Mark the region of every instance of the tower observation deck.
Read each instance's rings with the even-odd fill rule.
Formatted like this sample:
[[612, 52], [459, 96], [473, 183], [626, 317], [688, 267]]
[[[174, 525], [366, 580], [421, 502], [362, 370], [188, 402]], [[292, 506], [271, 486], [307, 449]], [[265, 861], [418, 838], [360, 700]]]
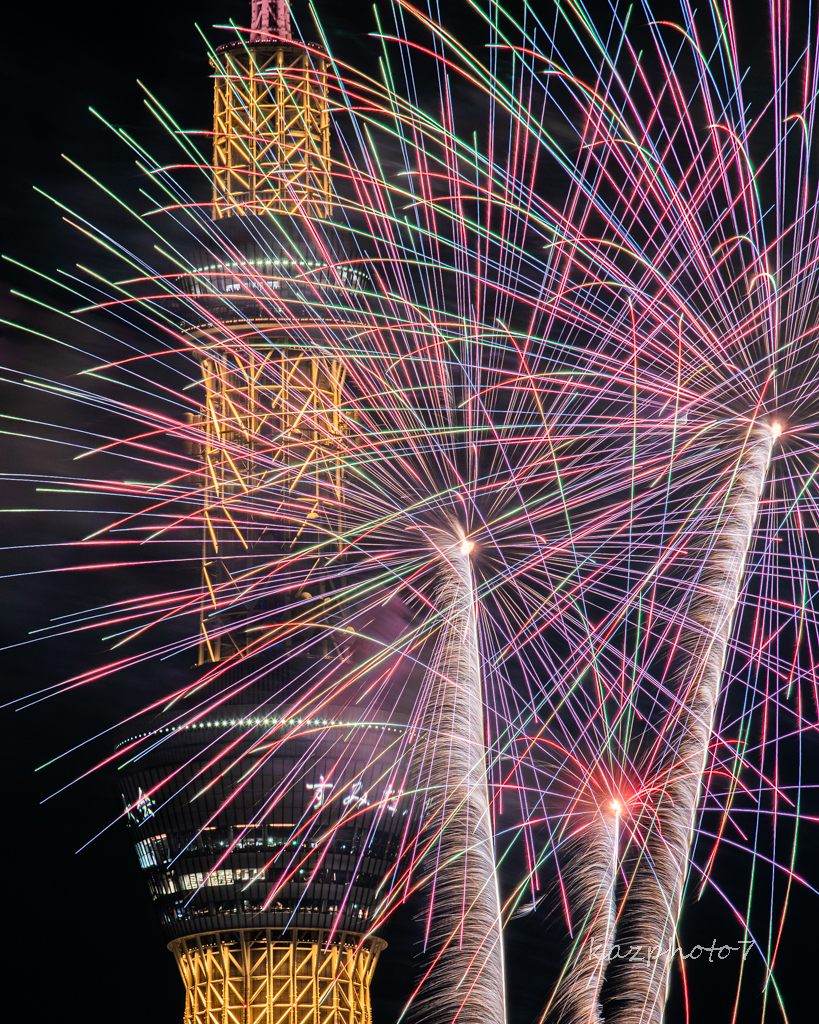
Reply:
[[[202, 321], [189, 328], [201, 359], [201, 405], [187, 420], [202, 469], [202, 600], [197, 677], [220, 675], [198, 689], [191, 706], [207, 710], [180, 717], [178, 707], [139, 725], [149, 742], [123, 773], [123, 795], [136, 851], [186, 987], [185, 1024], [371, 1024], [369, 984], [384, 941], [372, 929], [384, 881], [397, 869], [414, 810], [405, 786], [408, 717], [400, 709], [325, 702], [316, 718], [288, 709], [287, 702], [306, 676], [332, 678], [334, 653], [324, 639], [291, 651], [285, 635], [274, 651], [256, 649], [247, 623], [263, 612], [269, 619], [286, 623], [296, 599], [321, 599], [324, 583], [310, 583], [311, 593], [269, 597], [267, 609], [247, 598], [245, 580], [278, 557], [309, 558], [317, 537], [339, 536], [344, 484], [341, 455], [346, 416], [344, 368], [322, 341], [322, 313], [342, 290], [360, 289], [364, 281], [338, 245], [314, 240], [333, 238], [327, 62], [322, 49], [293, 41], [286, 0], [252, 0], [252, 32], [214, 52], [213, 234], [195, 254], [186, 290]], [[265, 518], [235, 508], [238, 496], [273, 491], [272, 477], [289, 480], [291, 516]]]

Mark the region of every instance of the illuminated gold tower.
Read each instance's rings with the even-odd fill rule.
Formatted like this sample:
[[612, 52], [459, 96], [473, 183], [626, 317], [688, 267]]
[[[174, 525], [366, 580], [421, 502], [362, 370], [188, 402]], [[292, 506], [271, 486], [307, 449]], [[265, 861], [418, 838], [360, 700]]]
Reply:
[[[208, 669], [249, 648], [247, 621], [258, 610], [247, 597], [254, 574], [269, 570], [271, 556], [308, 557], [317, 537], [338, 538], [341, 524], [344, 373], [339, 361], [322, 352], [322, 301], [313, 297], [362, 283], [347, 261], [318, 244], [308, 226], [331, 216], [329, 115], [325, 57], [320, 49], [293, 43], [286, 1], [254, 0], [251, 35], [214, 52], [213, 230], [188, 281], [192, 307], [201, 310], [201, 323], [189, 330], [201, 355], [202, 412], [187, 417], [203, 474], [202, 594], [199, 665]], [[380, 882], [394, 869], [406, 821], [401, 792], [390, 786], [395, 744], [383, 722], [350, 721], [341, 709], [326, 709], [323, 736], [311, 739], [310, 763], [293, 782], [283, 784], [306, 747], [293, 722], [260, 716], [257, 710], [289, 684], [287, 674], [329, 655], [316, 643], [308, 654], [282, 660], [274, 673], [261, 666], [253, 693], [226, 702], [191, 726], [166, 728], [168, 734], [126, 772], [123, 788], [137, 852], [186, 986], [185, 1024], [371, 1024], [370, 983], [384, 940], [367, 933]], [[237, 755], [230, 728], [257, 730], [276, 752], [261, 759]], [[312, 583], [304, 560], [298, 575], [307, 591], [282, 599], [281, 622], [288, 623], [286, 602], [321, 599], [322, 583]], [[276, 877], [276, 854], [296, 847], [304, 863], [301, 875]], [[171, 775], [182, 796], [156, 805], [145, 796]], [[264, 499], [287, 505], [287, 514], [256, 511]], [[291, 788], [267, 810], [268, 794]], [[331, 837], [320, 852], [309, 835]], [[338, 769], [344, 748], [348, 759], [345, 779]], [[294, 826], [307, 819], [314, 822], [312, 834]], [[357, 811], [355, 825], [348, 825], [350, 800]], [[237, 678], [228, 667], [219, 685]], [[203, 772], [213, 781], [202, 790]]]
[[[248, 617], [242, 595], [259, 562], [257, 549], [262, 531], [265, 550], [270, 550], [271, 532], [242, 510], [247, 496], [269, 487], [269, 460], [295, 469], [285, 476], [293, 498], [293, 528], [277, 539], [282, 546], [306, 545], [321, 533], [338, 534], [341, 499], [340, 441], [343, 431], [342, 394], [345, 376], [339, 360], [317, 354], [324, 312], [316, 294], [359, 283], [353, 270], [340, 266], [337, 255], [319, 251], [303, 228], [309, 221], [326, 221], [332, 211], [329, 164], [330, 138], [325, 56], [319, 48], [292, 43], [288, 5], [280, 0], [274, 12], [271, 0], [254, 0], [251, 40], [225, 44], [214, 53], [213, 217], [230, 253], [223, 261], [201, 268], [191, 284], [216, 321], [193, 331], [201, 350], [205, 399], [202, 416], [188, 418], [209, 440], [198, 449], [206, 467], [202, 572], [203, 593], [210, 597], [202, 607], [199, 664], [220, 661], [245, 647], [246, 635], [230, 627]], [[322, 592], [321, 583], [311, 586], [310, 598]], [[231, 590], [236, 596], [234, 611], [229, 610]], [[256, 457], [261, 451], [268, 459], [267, 467]]]
[[214, 217], [278, 214], [295, 214], [310, 217], [329, 217], [331, 210], [330, 185], [330, 131], [326, 84], [326, 60], [318, 50], [286, 43], [291, 37], [287, 4], [279, 2], [275, 42], [269, 26], [272, 3], [259, 0], [253, 4], [253, 30], [250, 45], [235, 45], [221, 48], [215, 61], [214, 126], [213, 168], [214, 172]]

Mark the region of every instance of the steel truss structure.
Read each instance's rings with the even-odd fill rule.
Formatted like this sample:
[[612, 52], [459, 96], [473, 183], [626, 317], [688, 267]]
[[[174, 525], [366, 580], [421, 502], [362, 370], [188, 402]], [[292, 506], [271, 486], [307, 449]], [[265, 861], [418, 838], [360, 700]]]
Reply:
[[[255, 357], [242, 361], [236, 347], [221, 350], [217, 345], [202, 363], [205, 400], [202, 417], [189, 420], [206, 438], [199, 451], [205, 471], [202, 572], [203, 594], [207, 595], [200, 612], [199, 665], [220, 661], [243, 648], [245, 636], [231, 629], [232, 618], [246, 620], [247, 608], [241, 603], [242, 593], [254, 574], [269, 567], [269, 551], [295, 554], [298, 548], [311, 549], [319, 524], [323, 535], [340, 535], [343, 481], [340, 443], [344, 429], [342, 402], [344, 375], [341, 363], [306, 351], [256, 342], [253, 346]], [[245, 508], [247, 495], [271, 494], [269, 521], [254, 521]], [[285, 535], [281, 522], [291, 520], [291, 530]], [[311, 594], [314, 598], [324, 585], [317, 581]], [[237, 611], [223, 610], [235, 598]], [[286, 501], [289, 507], [286, 517], [279, 506]], [[276, 531], [268, 523], [276, 520]]]
[[330, 132], [325, 60], [321, 52], [305, 46], [235, 43], [218, 49], [211, 60], [215, 71], [213, 177], [213, 210], [215, 219], [236, 215], [286, 214], [328, 218], [332, 208], [330, 188]]
[[246, 929], [195, 935], [177, 939], [168, 945], [175, 956], [186, 987], [185, 1024], [372, 1024], [369, 987], [379, 954], [387, 943], [375, 936], [362, 941], [360, 935], [299, 928], [289, 930], [286, 936], [268, 929]]
[[[263, 619], [268, 642], [260, 661], [288, 647], [289, 629], [309, 638], [310, 624], [293, 607], [319, 605], [325, 586], [318, 578], [323, 559], [340, 554], [343, 528], [343, 441], [352, 411], [344, 408], [345, 371], [320, 342], [325, 313], [334, 290], [363, 287], [364, 279], [342, 252], [316, 251], [305, 223], [331, 216], [330, 144], [327, 62], [321, 50], [292, 42], [287, 3], [277, 0], [275, 32], [271, 0], [254, 0], [251, 39], [222, 45], [210, 58], [215, 71], [212, 216], [224, 245], [221, 259], [209, 244], [191, 259], [194, 270], [186, 286], [205, 312], [198, 326], [188, 328], [202, 366], [200, 411], [188, 415], [190, 452], [196, 455], [203, 525], [199, 665], [219, 663], [235, 655], [239, 674], [254, 655], [252, 624]], [[359, 881], [355, 909], [335, 900], [335, 884], [291, 882], [286, 915], [264, 902], [268, 890], [246, 895], [248, 871], [257, 874], [270, 855], [267, 849], [219, 851], [219, 885], [204, 884], [184, 903], [166, 889], [151, 890], [164, 910], [163, 924], [186, 988], [185, 1024], [371, 1024], [370, 984], [384, 939], [364, 935], [382, 874], [395, 868], [398, 845], [393, 833], [405, 819], [389, 817], [381, 847], [367, 852], [373, 875]], [[288, 773], [282, 758], [269, 758], [237, 801], [212, 804], [213, 791], [196, 802], [170, 802], [133, 823], [144, 857], [146, 828], [158, 829], [183, 859], [187, 878], [204, 878], [212, 870], [214, 850], [202, 850], [201, 833], [250, 821]], [[181, 731], [135, 766], [124, 800], [138, 806], [133, 794], [155, 785], [155, 777], [195, 763], [200, 752], [192, 732]], [[248, 603], [249, 584], [279, 561], [299, 560], [299, 593], [277, 594], [278, 578], [270, 596]], [[284, 657], [284, 667], [263, 672], [250, 706], [220, 702], [221, 711], [243, 717], [270, 698], [296, 668]], [[286, 794], [291, 821], [301, 821], [316, 797], [315, 789], [300, 782]], [[328, 642], [318, 635], [297, 652], [298, 664], [329, 657]], [[323, 780], [334, 734], [316, 749], [316, 774]], [[368, 761], [373, 749], [363, 746], [362, 761], [350, 764], [355, 777], [373, 769]], [[362, 837], [344, 835], [337, 857], [344, 861]], [[328, 804], [324, 827], [332, 827], [337, 806]], [[219, 765], [228, 789], [233, 769]], [[158, 871], [156, 853], [142, 867]], [[215, 723], [217, 746], [226, 723]], [[331, 617], [326, 608], [321, 612], [324, 632]], [[281, 637], [268, 641], [271, 628]]]

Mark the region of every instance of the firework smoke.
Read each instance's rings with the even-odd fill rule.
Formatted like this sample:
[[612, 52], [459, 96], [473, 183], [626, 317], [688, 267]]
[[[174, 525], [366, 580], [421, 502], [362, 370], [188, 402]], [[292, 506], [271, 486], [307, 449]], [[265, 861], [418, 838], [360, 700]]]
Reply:
[[714, 515], [713, 529], [697, 580], [693, 581], [684, 621], [677, 635], [674, 656], [679, 683], [679, 701], [666, 735], [660, 776], [666, 780], [655, 801], [652, 817], [616, 925], [618, 945], [637, 944], [654, 953], [649, 961], [631, 964], [630, 960], [613, 959], [609, 972], [611, 999], [606, 1008], [606, 1020], [618, 1024], [660, 1024], [668, 992], [668, 958], [662, 955], [675, 941], [700, 791], [713, 731], [715, 710], [746, 560], [776, 432], [765, 425], [755, 425], [747, 434], [737, 463]]
[[434, 959], [422, 1000], [417, 1003], [417, 1018], [447, 1023], [457, 1020], [467, 1024], [501, 1024], [506, 1018], [500, 911], [487, 783], [485, 724], [476, 616], [469, 542], [463, 541], [443, 551], [440, 584], [435, 599], [443, 623], [423, 689], [426, 702], [423, 725], [435, 739], [423, 754], [430, 800], [427, 811], [427, 830], [436, 838], [430, 853], [432, 890], [429, 936]]

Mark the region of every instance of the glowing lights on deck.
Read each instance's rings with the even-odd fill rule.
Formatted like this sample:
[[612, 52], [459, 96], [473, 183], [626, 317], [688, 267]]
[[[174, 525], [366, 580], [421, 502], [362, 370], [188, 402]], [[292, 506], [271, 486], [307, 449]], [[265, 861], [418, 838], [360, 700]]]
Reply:
[[[307, 719], [282, 717], [281, 719], [274, 717], [250, 717], [199, 721], [172, 727], [163, 727], [152, 731], [131, 736], [117, 743], [116, 749], [148, 736], [157, 737], [162, 735], [183, 733], [191, 730], [236, 727], [258, 727], [279, 729], [295, 726], [325, 726], [337, 728], [363, 728], [379, 730], [383, 732], [398, 732], [411, 728], [403, 723], [389, 723], [361, 720], [354, 721], [312, 718]], [[412, 731], [418, 731], [418, 727], [414, 726]]]

